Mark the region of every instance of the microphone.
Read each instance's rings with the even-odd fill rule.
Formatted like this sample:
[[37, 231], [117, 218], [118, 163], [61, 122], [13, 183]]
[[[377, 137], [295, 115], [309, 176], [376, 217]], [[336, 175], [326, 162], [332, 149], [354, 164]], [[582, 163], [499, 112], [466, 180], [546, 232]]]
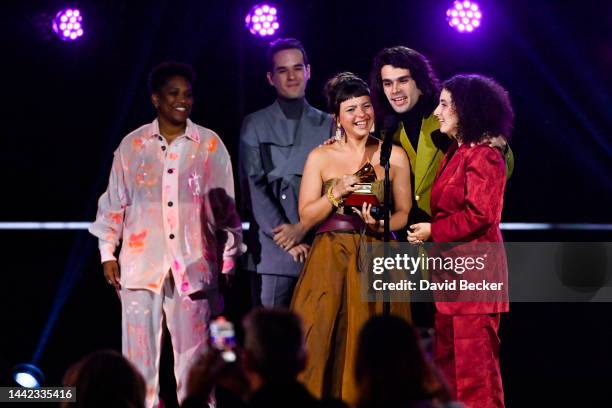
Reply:
[[383, 142], [381, 149], [380, 164], [382, 167], [386, 166], [390, 158], [393, 141], [393, 136], [398, 126], [399, 122], [395, 115], [387, 115], [383, 121], [382, 128], [380, 131], [381, 138]]

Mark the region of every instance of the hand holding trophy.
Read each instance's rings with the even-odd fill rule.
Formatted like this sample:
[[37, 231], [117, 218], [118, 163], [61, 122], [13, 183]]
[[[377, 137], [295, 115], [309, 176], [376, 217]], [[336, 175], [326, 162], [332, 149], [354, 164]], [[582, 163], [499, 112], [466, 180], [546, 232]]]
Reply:
[[355, 184], [356, 190], [354, 191], [345, 198], [344, 203], [346, 209], [346, 213], [350, 213], [354, 208], [361, 211], [365, 203], [372, 206], [370, 212], [375, 219], [379, 220], [382, 215], [382, 208], [375, 191], [376, 186], [374, 181], [377, 181], [376, 174], [371, 163], [367, 162], [354, 175], [359, 178], [359, 182]]

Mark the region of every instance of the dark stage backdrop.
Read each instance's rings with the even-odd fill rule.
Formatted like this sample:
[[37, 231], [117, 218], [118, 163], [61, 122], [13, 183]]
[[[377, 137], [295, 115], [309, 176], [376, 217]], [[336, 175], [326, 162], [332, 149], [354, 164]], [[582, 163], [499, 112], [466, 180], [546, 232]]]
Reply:
[[[233, 0], [217, 1], [79, 1], [86, 32], [82, 40], [71, 45], [57, 40], [43, 23], [66, 4], [61, 1], [7, 1], [0, 11], [1, 90], [3, 193], [0, 208], [0, 221], [92, 221], [97, 198], [106, 186], [113, 151], [125, 134], [155, 117], [146, 87], [147, 74], [155, 64], [170, 59], [192, 63], [198, 74], [192, 120], [218, 132], [235, 160], [242, 116], [272, 102], [275, 93], [265, 80], [265, 41], [253, 37], [243, 28], [244, 17], [252, 3]], [[349, 70], [366, 77], [374, 54], [384, 46], [404, 44], [428, 55], [441, 80], [459, 72], [477, 72], [492, 76], [510, 91], [516, 114], [516, 127], [512, 144], [516, 160], [515, 172], [507, 187], [504, 222], [612, 222], [612, 33], [612, 3], [595, 1], [479, 1], [485, 13], [482, 27], [474, 35], [459, 35], [448, 28], [443, 15], [451, 0], [327, 1], [278, 1], [283, 35], [302, 39], [313, 67], [307, 94], [310, 103], [323, 109], [322, 86], [326, 79], [338, 71]], [[15, 363], [31, 358], [66, 270], [72, 271], [75, 289], [65, 295], [67, 301], [41, 358], [53, 386], [58, 384], [66, 366], [90, 350], [102, 347], [119, 348], [118, 302], [103, 282], [93, 239], [83, 232], [0, 232], [4, 287], [0, 317], [0, 386], [8, 380], [8, 369]], [[533, 394], [538, 401], [565, 401], [566, 393], [578, 399], [610, 382], [611, 307], [607, 305], [522, 305], [515, 306], [502, 327], [503, 363], [510, 406], [528, 406]], [[609, 234], [506, 235], [508, 240], [611, 240]], [[248, 290], [237, 289], [236, 298], [244, 306]], [[543, 383], [558, 385], [539, 389]]]
[[[50, 36], [48, 28], [38, 26], [42, 13], [52, 14], [64, 4], [60, 1], [25, 1], [3, 6], [2, 87], [6, 91], [2, 106], [5, 178], [4, 189], [13, 198], [3, 200], [0, 216], [3, 220], [85, 220], [94, 217], [93, 200], [100, 194], [107, 178], [112, 152], [127, 132], [154, 118], [145, 83], [150, 69], [162, 60], [171, 59], [192, 63], [200, 77], [195, 88], [196, 103], [192, 119], [218, 132], [235, 157], [242, 115], [270, 104], [275, 94], [265, 80], [265, 41], [251, 36], [242, 26], [249, 2], [223, 1], [81, 1], [86, 33], [82, 40], [72, 45]], [[484, 24], [474, 35], [458, 35], [447, 26], [443, 17], [449, 1], [278, 1], [283, 35], [301, 38], [308, 51], [313, 71], [307, 95], [313, 105], [323, 108], [322, 86], [328, 76], [345, 69], [367, 77], [373, 55], [384, 46], [404, 44], [428, 55], [442, 80], [457, 72], [479, 72], [495, 77], [511, 92], [517, 119], [512, 146], [516, 156], [516, 171], [509, 184], [505, 210], [505, 221], [611, 222], [612, 194], [612, 141], [610, 135], [612, 128], [612, 36], [610, 30], [612, 3], [583, 1], [482, 1]]]

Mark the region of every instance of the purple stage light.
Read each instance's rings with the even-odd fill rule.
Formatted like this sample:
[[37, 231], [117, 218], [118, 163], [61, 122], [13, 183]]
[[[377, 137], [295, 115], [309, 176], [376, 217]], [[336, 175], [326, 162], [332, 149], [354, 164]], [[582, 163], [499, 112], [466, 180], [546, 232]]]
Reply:
[[84, 20], [79, 9], [67, 8], [58, 12], [53, 20], [52, 25], [53, 30], [62, 41], [74, 41], [80, 38], [84, 34], [82, 20]]
[[459, 32], [472, 32], [481, 25], [482, 12], [479, 6], [476, 2], [467, 0], [455, 0], [452, 6], [446, 11], [447, 21], [450, 26]]
[[252, 34], [263, 37], [272, 36], [280, 27], [278, 20], [278, 12], [277, 8], [269, 4], [259, 4], [252, 7], [245, 19], [246, 26]]

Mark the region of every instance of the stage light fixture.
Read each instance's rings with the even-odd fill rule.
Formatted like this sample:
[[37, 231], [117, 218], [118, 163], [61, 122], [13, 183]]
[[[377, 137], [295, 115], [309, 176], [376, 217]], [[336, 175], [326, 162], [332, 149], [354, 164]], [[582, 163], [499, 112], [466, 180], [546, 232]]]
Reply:
[[261, 37], [273, 36], [280, 27], [278, 19], [278, 12], [277, 8], [269, 4], [259, 4], [254, 6], [253, 6], [245, 18], [245, 25], [253, 35], [257, 35]]
[[449, 25], [460, 33], [472, 32], [480, 26], [482, 17], [482, 12], [479, 6], [476, 2], [467, 0], [455, 0], [452, 6], [446, 11], [446, 18]]
[[83, 18], [80, 10], [73, 8], [67, 8], [59, 11], [53, 20], [52, 25], [53, 30], [60, 39], [64, 41], [75, 41], [84, 35], [83, 27]]
[[19, 386], [29, 388], [36, 388], [41, 386], [44, 382], [44, 376], [41, 370], [32, 364], [24, 363], [16, 366], [13, 370], [13, 379]]

